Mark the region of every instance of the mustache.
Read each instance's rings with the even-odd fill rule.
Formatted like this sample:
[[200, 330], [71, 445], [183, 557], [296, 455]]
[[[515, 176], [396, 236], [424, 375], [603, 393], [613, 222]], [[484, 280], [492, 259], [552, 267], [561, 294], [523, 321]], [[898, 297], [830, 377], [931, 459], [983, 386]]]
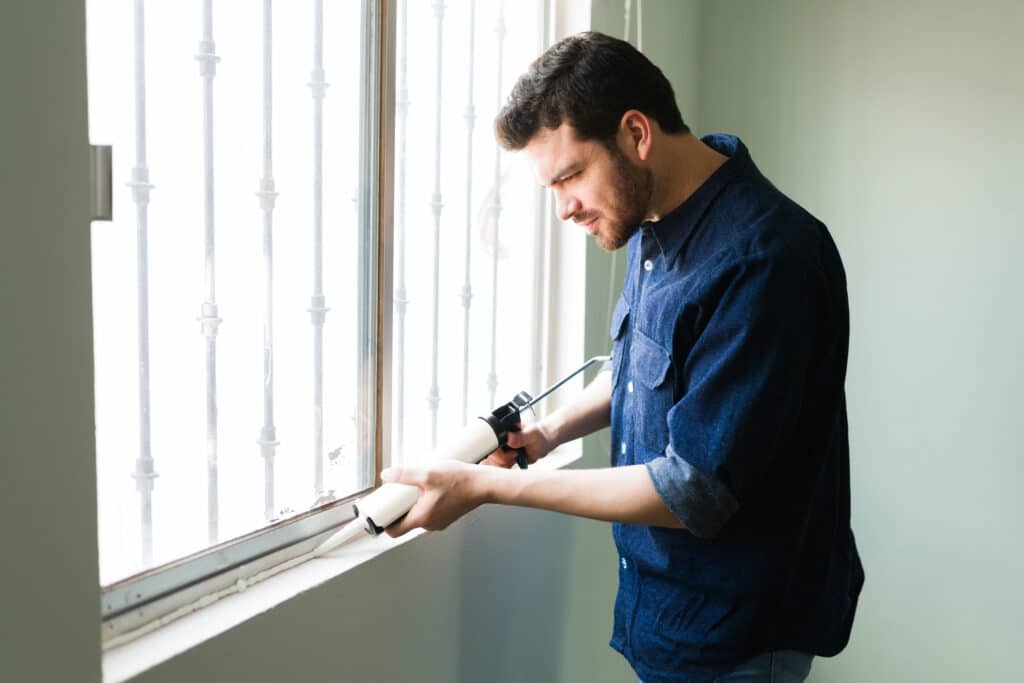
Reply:
[[598, 216], [598, 214], [591, 212], [573, 215], [572, 220], [577, 224], [584, 224], [589, 222]]

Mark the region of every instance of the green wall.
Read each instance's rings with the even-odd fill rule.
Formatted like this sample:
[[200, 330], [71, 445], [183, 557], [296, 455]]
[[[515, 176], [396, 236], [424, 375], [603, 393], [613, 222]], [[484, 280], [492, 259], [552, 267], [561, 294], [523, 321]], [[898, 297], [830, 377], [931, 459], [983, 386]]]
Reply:
[[[1024, 518], [1024, 500], [1017, 492], [1024, 475], [1024, 452], [1019, 428], [1024, 380], [1024, 287], [1021, 283], [1024, 225], [1019, 201], [1024, 173], [1024, 3], [1007, 0], [972, 3], [809, 0], [709, 0], [681, 2], [646, 0], [644, 50], [672, 80], [684, 117], [698, 134], [721, 131], [740, 135], [769, 179], [828, 224], [845, 258], [850, 296], [852, 329], [848, 382], [854, 527], [867, 570], [867, 582], [850, 646], [839, 657], [814, 663], [812, 682], [1012, 680], [1020, 674], [1013, 655], [1024, 647], [1024, 588], [1024, 545], [1016, 522]], [[621, 287], [622, 267], [589, 243], [587, 249], [587, 352], [607, 351], [608, 294]], [[594, 0], [593, 28], [622, 36], [622, 2]], [[591, 458], [607, 454], [606, 436], [588, 441]]]
[[1024, 450], [1019, 429], [1024, 381], [1024, 286], [1021, 281], [1024, 234], [1020, 200], [1024, 177], [1024, 4], [1015, 1], [953, 2], [828, 2], [751, 0], [707, 2], [702, 5], [699, 102], [701, 127], [740, 135], [766, 176], [828, 224], [840, 247], [848, 274], [852, 327], [848, 380], [854, 527], [866, 567], [867, 581], [851, 644], [842, 656], [814, 664], [813, 681], [992, 681], [1020, 679], [1019, 653], [1024, 645], [1024, 545], [1018, 523], [1024, 518]]
[[0, 436], [0, 539], [0, 680], [13, 682], [97, 680], [100, 672], [98, 613], [99, 605], [93, 403], [88, 157], [86, 131], [84, 3], [62, 2], [59, 10], [46, 3], [3, 3], [0, 7], [0, 88], [0, 208], [0, 315], [3, 321], [0, 336]]

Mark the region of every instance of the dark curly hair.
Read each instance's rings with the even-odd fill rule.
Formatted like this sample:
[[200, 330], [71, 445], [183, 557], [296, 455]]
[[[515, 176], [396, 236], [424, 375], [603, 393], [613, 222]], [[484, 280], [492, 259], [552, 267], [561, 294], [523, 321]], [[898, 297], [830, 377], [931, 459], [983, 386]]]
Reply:
[[622, 115], [629, 109], [636, 109], [655, 120], [665, 133], [688, 133], [689, 129], [681, 117], [671, 85], [659, 68], [629, 43], [598, 32], [584, 32], [561, 40], [543, 53], [518, 80], [495, 122], [496, 139], [507, 150], [523, 149], [541, 128], [555, 129], [564, 122], [571, 123], [580, 140], [597, 140], [608, 146], [614, 138]]

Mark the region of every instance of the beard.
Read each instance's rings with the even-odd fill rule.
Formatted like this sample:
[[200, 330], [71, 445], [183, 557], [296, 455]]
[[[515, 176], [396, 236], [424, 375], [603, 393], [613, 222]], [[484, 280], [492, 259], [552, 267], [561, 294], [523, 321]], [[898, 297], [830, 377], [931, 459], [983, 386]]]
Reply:
[[613, 140], [607, 147], [612, 158], [613, 164], [612, 194], [605, 227], [596, 236], [596, 241], [599, 247], [608, 252], [612, 252], [624, 246], [638, 230], [647, 213], [653, 191], [653, 174], [650, 170], [636, 167], [625, 156]]

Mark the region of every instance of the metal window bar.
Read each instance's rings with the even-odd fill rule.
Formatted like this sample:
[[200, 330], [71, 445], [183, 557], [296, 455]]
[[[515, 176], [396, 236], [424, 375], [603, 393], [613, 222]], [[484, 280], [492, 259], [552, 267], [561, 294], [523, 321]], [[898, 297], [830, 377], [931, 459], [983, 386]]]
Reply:
[[218, 315], [215, 286], [214, 165], [214, 149], [213, 126], [214, 114], [213, 83], [219, 58], [216, 54], [212, 23], [212, 0], [202, 0], [203, 33], [196, 56], [202, 81], [203, 133], [203, 159], [205, 274], [204, 280], [206, 297], [202, 304], [199, 318], [201, 334], [205, 337], [206, 417], [207, 436], [206, 440], [207, 472], [208, 542], [212, 544], [219, 540], [218, 463], [217, 374], [217, 332], [221, 319]]
[[643, 52], [642, 16], [643, 0], [637, 0], [637, 10], [636, 21], [637, 33], [636, 44], [637, 50]]
[[157, 475], [151, 451], [150, 426], [149, 329], [148, 256], [148, 212], [149, 194], [154, 185], [150, 184], [146, 156], [145, 57], [144, 0], [135, 0], [133, 9], [134, 39], [134, 114], [136, 163], [129, 183], [136, 208], [137, 236], [137, 300], [138, 322], [139, 400], [139, 423], [140, 451], [133, 474], [140, 497], [141, 545], [141, 560], [143, 567], [152, 564], [153, 538], [152, 494]]
[[268, 521], [274, 518], [274, 459], [278, 443], [274, 422], [273, 366], [273, 241], [273, 213], [276, 195], [272, 164], [272, 0], [264, 0], [262, 15], [262, 114], [263, 120], [262, 143], [263, 158], [262, 165], [262, 177], [257, 195], [262, 212], [264, 283], [263, 341], [263, 425], [258, 442], [264, 462], [264, 516]]
[[442, 203], [441, 186], [441, 137], [442, 115], [442, 85], [443, 23], [445, 7], [443, 0], [436, 0], [433, 4], [436, 22], [435, 45], [435, 125], [434, 148], [434, 190], [431, 200], [434, 221], [432, 339], [431, 384], [428, 396], [428, 403], [431, 413], [431, 448], [437, 446], [438, 406], [440, 400], [438, 380], [439, 327], [440, 236]]
[[[501, 204], [501, 148], [496, 146], [495, 155], [494, 183], [493, 222], [492, 300], [491, 313], [491, 369], [487, 381], [489, 392], [489, 405], [495, 405], [495, 397], [498, 381], [496, 368], [497, 322], [498, 271]], [[502, 78], [504, 41], [506, 30], [504, 19], [504, 0], [500, 0], [497, 21], [495, 26], [497, 58], [496, 81], [496, 110], [500, 111], [502, 103]]]
[[623, 40], [629, 42], [630, 38], [631, 18], [632, 0], [624, 0], [624, 33]]
[[323, 66], [323, 0], [315, 0], [313, 23], [313, 66], [308, 85], [311, 89], [313, 105], [313, 288], [309, 310], [313, 329], [313, 468], [314, 484], [313, 499], [318, 504], [329, 501], [331, 497], [325, 496], [324, 477], [323, 394], [323, 329], [328, 309], [323, 290], [323, 101], [328, 86]]
[[[537, 392], [548, 383], [544, 381], [544, 366], [546, 331], [544, 327], [546, 300], [546, 294], [548, 290], [546, 257], [548, 249], [548, 235], [550, 208], [548, 203], [549, 193], [544, 187], [538, 187], [535, 191], [535, 200], [536, 212], [535, 219], [537, 231], [534, 254], [534, 276], [532, 287], [533, 314], [531, 318], [531, 342], [530, 386]], [[542, 53], [549, 43], [550, 18], [551, 4], [550, 0], [545, 0], [541, 6], [541, 12], [538, 18], [538, 30], [537, 53]]]
[[475, 27], [475, 0], [470, 0], [468, 27], [468, 90], [465, 116], [467, 141], [466, 146], [465, 248], [465, 277], [461, 295], [462, 304], [464, 309], [464, 325], [462, 401], [462, 424], [466, 423], [468, 416], [470, 328], [470, 310], [472, 298], [471, 267], [472, 239], [472, 189], [473, 167], [473, 133], [475, 120], [474, 99], [474, 70], [475, 54], [474, 49]]
[[406, 131], [409, 102], [407, 67], [408, 42], [407, 37], [408, 18], [407, 0], [402, 0], [398, 16], [400, 24], [399, 44], [397, 110], [398, 144], [396, 190], [397, 196], [396, 219], [397, 231], [396, 250], [398, 262], [396, 274], [396, 287], [394, 299], [397, 329], [395, 336], [394, 365], [396, 398], [394, 402], [396, 428], [393, 460], [397, 463], [402, 461], [404, 450], [405, 376], [405, 317], [409, 301], [406, 286], [406, 195], [407, 135]]

